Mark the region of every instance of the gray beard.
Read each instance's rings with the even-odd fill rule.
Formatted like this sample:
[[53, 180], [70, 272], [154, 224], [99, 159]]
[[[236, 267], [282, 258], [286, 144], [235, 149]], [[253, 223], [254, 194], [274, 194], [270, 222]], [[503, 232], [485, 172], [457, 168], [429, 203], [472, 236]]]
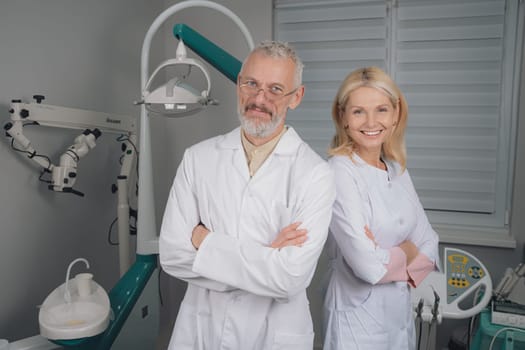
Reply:
[[284, 115], [274, 115], [269, 122], [263, 123], [252, 120], [247, 118], [238, 110], [238, 117], [241, 124], [242, 129], [249, 135], [253, 137], [262, 138], [268, 137], [274, 133], [284, 118]]

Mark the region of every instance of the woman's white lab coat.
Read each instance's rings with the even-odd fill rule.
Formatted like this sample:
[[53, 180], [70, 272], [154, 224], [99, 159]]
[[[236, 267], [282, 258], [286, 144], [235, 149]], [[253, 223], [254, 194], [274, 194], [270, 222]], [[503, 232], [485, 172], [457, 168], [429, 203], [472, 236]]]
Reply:
[[[283, 135], [275, 149], [251, 179], [241, 141], [240, 128], [227, 134], [207, 140], [187, 149], [177, 172], [169, 197], [160, 233], [160, 263], [167, 273], [188, 282], [188, 288], [177, 318], [169, 348], [173, 350], [196, 349], [313, 349], [313, 327], [305, 290], [310, 282], [327, 236], [335, 190], [332, 173], [326, 162], [308, 147], [291, 128]], [[284, 226], [299, 220], [308, 231], [308, 241], [301, 247], [288, 247], [278, 250], [268, 246]], [[192, 230], [200, 221], [211, 231], [197, 251], [191, 244]]]
[[[438, 236], [430, 225], [416, 193], [407, 170], [401, 173], [399, 164], [387, 161], [387, 172], [366, 164], [358, 155], [354, 154], [353, 160], [345, 156], [334, 156], [328, 161], [334, 171], [337, 193], [327, 246], [327, 252], [330, 258], [330, 271], [324, 306], [324, 350], [345, 349], [375, 350], [406, 349], [414, 349], [416, 342], [410, 295], [410, 288], [406, 281], [377, 284], [386, 273], [385, 265], [390, 259], [389, 249], [408, 239], [416, 245], [421, 253], [425, 255], [438, 266]], [[377, 246], [365, 234], [365, 224], [375, 236]]]

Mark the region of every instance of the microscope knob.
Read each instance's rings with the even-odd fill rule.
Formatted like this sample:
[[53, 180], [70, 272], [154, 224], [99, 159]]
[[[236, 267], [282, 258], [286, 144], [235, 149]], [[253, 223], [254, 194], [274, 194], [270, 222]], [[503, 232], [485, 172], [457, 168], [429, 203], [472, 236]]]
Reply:
[[26, 109], [22, 109], [20, 112], [20, 117], [25, 119], [26, 118], [29, 116], [29, 111]]
[[39, 105], [41, 102], [41, 101], [45, 99], [45, 96], [43, 95], [33, 95], [33, 97]]

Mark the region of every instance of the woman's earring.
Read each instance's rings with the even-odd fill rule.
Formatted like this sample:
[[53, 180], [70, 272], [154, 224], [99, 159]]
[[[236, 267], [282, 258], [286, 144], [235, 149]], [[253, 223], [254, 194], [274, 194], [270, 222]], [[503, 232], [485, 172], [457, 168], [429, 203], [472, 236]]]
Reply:
[[344, 125], [344, 129], [347, 130], [348, 130], [349, 126], [348, 125]]

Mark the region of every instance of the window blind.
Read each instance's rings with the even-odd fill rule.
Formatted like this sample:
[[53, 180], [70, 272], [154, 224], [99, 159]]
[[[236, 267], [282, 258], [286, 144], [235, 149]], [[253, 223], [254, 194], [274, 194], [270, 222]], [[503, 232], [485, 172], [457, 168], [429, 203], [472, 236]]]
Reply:
[[376, 65], [385, 69], [387, 53], [386, 47], [387, 35], [385, 6], [384, 1], [353, 2], [329, 1], [308, 2], [304, 1], [277, 1], [275, 15], [275, 35], [278, 40], [286, 41], [294, 46], [305, 65], [303, 80], [306, 89], [303, 101], [297, 109], [288, 113], [287, 122], [296, 128], [300, 134], [320, 155], [325, 157], [334, 129], [331, 120], [331, 104], [341, 81], [353, 69], [365, 65]]
[[512, 150], [512, 92], [516, 52], [517, 0], [457, 0], [333, 1], [277, 0], [274, 4], [275, 38], [292, 43], [305, 63], [303, 80], [307, 91], [302, 103], [296, 110], [289, 112], [287, 120], [318, 153], [325, 157], [334, 130], [330, 112], [332, 101], [342, 80], [352, 70], [359, 67], [375, 65], [389, 72], [405, 94], [409, 107], [409, 120], [406, 135], [408, 158], [408, 167], [423, 205], [434, 222], [503, 226], [509, 199], [507, 188]]
[[392, 71], [395, 79], [406, 95], [410, 111], [410, 117], [407, 135], [408, 166], [425, 209], [467, 212], [495, 213], [498, 194], [505, 195], [504, 191], [498, 192], [498, 180], [506, 181], [505, 176], [497, 177], [499, 149], [502, 145], [498, 142], [501, 112], [501, 103], [504, 38], [505, 1], [422, 1], [400, 0], [394, 14], [397, 26], [394, 39], [395, 54]]

